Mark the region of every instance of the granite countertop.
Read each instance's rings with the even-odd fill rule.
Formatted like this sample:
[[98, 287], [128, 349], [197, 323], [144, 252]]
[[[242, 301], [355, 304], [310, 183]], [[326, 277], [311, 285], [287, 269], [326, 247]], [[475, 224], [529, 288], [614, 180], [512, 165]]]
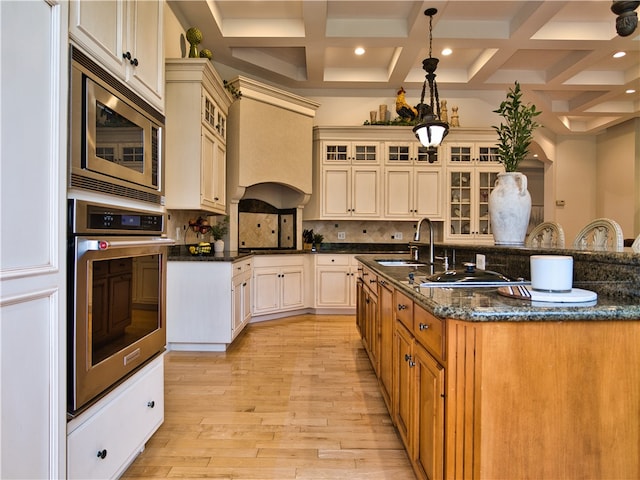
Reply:
[[[599, 294], [596, 303], [577, 304], [536, 302], [506, 297], [497, 293], [497, 288], [419, 288], [419, 278], [428, 274], [411, 267], [382, 267], [374, 260], [378, 257], [371, 255], [358, 255], [357, 259], [390, 282], [397, 289], [404, 293], [428, 311], [441, 318], [450, 318], [468, 321], [546, 321], [605, 320], [640, 320], [640, 307], [636, 299], [610, 297]], [[412, 271], [416, 272], [416, 284], [410, 286], [407, 275]], [[575, 282], [573, 287], [589, 290], [589, 286]], [[406, 255], [397, 255], [398, 258], [410, 258]]]
[[218, 253], [211, 252], [210, 254], [194, 255], [188, 251], [188, 245], [181, 244], [169, 248], [168, 261], [199, 261], [232, 262], [249, 256], [258, 255], [321, 254], [356, 254], [405, 253], [409, 250], [407, 244], [389, 243], [323, 243], [319, 251], [288, 249], [251, 249], [236, 251], [226, 251]]

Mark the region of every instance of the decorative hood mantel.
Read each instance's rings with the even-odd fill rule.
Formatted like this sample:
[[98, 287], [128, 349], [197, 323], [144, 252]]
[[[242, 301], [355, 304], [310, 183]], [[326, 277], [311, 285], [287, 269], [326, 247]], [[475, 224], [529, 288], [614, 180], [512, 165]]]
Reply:
[[313, 119], [319, 104], [304, 98], [245, 77], [238, 77], [229, 83], [243, 95], [231, 105], [228, 117], [230, 136], [227, 140], [228, 170], [227, 185], [231, 202], [238, 201], [244, 196], [245, 189], [258, 184], [273, 184], [289, 187], [305, 196], [311, 195], [312, 181], [312, 137]]
[[[241, 97], [233, 102], [230, 108], [228, 118], [227, 157], [227, 193], [229, 214], [236, 219], [239, 200], [249, 198], [264, 201], [280, 209], [301, 208], [308, 203], [312, 192], [313, 118], [320, 104], [310, 100], [248, 78], [239, 76], [230, 82], [231, 86], [241, 92]], [[232, 225], [231, 239], [236, 239], [237, 235]]]

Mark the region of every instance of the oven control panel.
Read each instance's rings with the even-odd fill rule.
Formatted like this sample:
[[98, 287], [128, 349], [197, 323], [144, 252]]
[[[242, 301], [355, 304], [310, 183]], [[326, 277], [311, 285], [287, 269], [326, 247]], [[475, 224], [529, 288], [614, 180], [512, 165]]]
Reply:
[[70, 233], [74, 235], [85, 234], [129, 234], [162, 235], [165, 230], [165, 213], [128, 209], [99, 204], [90, 203], [79, 200], [69, 200]]

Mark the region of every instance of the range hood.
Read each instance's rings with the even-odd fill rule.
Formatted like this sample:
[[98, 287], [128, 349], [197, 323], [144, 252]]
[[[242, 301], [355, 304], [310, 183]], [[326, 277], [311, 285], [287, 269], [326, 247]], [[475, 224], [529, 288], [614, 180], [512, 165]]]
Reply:
[[[241, 199], [260, 199], [279, 209], [297, 208], [297, 230], [301, 229], [301, 209], [309, 200], [312, 190], [313, 119], [319, 104], [304, 98], [244, 77], [237, 77], [229, 83], [243, 95], [230, 106], [228, 118], [228, 131], [234, 133], [227, 138], [227, 196], [229, 204], [229, 215], [233, 218], [238, 218], [238, 205]], [[237, 249], [238, 230], [233, 221], [230, 230], [230, 249]], [[296, 238], [300, 237], [301, 231], [295, 231]]]

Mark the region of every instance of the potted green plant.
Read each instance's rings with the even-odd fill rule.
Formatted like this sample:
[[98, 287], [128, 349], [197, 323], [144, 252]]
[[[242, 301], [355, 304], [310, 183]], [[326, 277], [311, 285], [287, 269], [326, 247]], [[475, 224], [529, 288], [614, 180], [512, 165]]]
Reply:
[[222, 221], [214, 223], [210, 228], [210, 232], [214, 239], [214, 252], [224, 252], [224, 242], [223, 237], [228, 233], [229, 221], [229, 216], [225, 216]]
[[313, 237], [313, 242], [312, 251], [316, 251], [320, 249], [320, 246], [324, 238], [323, 235], [319, 234], [314, 234]]
[[312, 250], [314, 231], [313, 233], [313, 229], [304, 229], [302, 235], [303, 245], [303, 249], [306, 250]]
[[514, 87], [510, 89], [505, 100], [501, 103], [499, 109], [492, 111], [503, 117], [504, 123], [493, 127], [496, 131], [499, 141], [497, 147], [500, 161], [504, 166], [506, 172], [516, 172], [520, 162], [526, 158], [530, 144], [533, 140], [533, 132], [539, 125], [534, 118], [540, 114], [535, 105], [522, 103], [522, 92], [519, 84], [516, 80]]
[[533, 131], [540, 125], [534, 120], [541, 112], [537, 110], [535, 105], [523, 103], [520, 85], [516, 80], [514, 87], [509, 89], [506, 98], [494, 112], [500, 115], [505, 121], [498, 126], [493, 126], [498, 136], [497, 148], [499, 160], [504, 166], [506, 172], [499, 174], [489, 200], [489, 213], [495, 245], [524, 245], [531, 209], [531, 198], [527, 188], [527, 177], [520, 172], [516, 171], [520, 162], [526, 158], [530, 145], [533, 140]]

